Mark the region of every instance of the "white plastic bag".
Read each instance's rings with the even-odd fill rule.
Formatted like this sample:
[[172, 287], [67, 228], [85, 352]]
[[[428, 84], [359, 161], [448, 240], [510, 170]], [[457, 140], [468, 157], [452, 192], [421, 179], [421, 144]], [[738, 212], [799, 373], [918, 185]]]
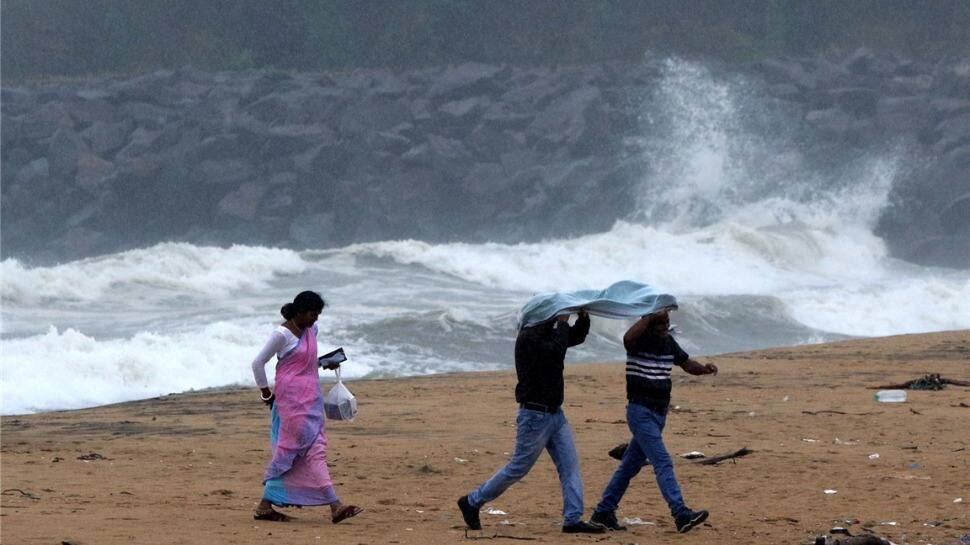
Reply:
[[357, 402], [355, 397], [350, 391], [342, 382], [340, 376], [340, 368], [336, 369], [337, 382], [324, 397], [324, 408], [327, 419], [349, 421], [354, 419], [357, 413]]

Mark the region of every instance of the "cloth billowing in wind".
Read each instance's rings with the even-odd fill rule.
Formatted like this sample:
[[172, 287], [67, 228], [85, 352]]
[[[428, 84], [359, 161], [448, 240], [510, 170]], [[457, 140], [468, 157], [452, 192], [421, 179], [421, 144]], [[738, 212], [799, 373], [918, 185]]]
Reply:
[[649, 285], [633, 281], [620, 281], [602, 290], [581, 290], [567, 293], [553, 292], [539, 294], [530, 299], [522, 308], [519, 315], [518, 329], [530, 327], [549, 320], [557, 316], [571, 314], [583, 310], [591, 314], [608, 318], [634, 318], [664, 310], [678, 308], [676, 298], [672, 295], [660, 292]]

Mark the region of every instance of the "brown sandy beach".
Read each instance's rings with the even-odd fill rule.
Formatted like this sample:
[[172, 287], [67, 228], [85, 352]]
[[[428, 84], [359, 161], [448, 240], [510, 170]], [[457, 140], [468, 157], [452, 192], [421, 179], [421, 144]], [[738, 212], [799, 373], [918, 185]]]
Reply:
[[[91, 409], [2, 418], [2, 531], [4, 545], [72, 542], [79, 545], [126, 543], [268, 543], [415, 544], [463, 542], [466, 533], [454, 500], [487, 478], [505, 462], [514, 442], [514, 371], [349, 382], [360, 403], [360, 416], [352, 423], [328, 422], [331, 468], [341, 499], [367, 508], [361, 516], [333, 526], [326, 508], [286, 510], [298, 519], [289, 523], [254, 522], [250, 515], [261, 491], [260, 478], [268, 458], [268, 412], [255, 389], [186, 394]], [[854, 534], [868, 528], [897, 543], [951, 544], [970, 531], [970, 388], [951, 387], [939, 392], [910, 391], [907, 404], [878, 404], [867, 386], [906, 381], [930, 372], [970, 381], [970, 330], [755, 351], [698, 359], [717, 363], [722, 372], [717, 377], [692, 377], [675, 370], [674, 404], [664, 436], [672, 455], [697, 450], [712, 456], [748, 446], [753, 454], [707, 467], [676, 457], [676, 470], [689, 506], [711, 510], [709, 522], [682, 536], [676, 533], [649, 469], [634, 479], [617, 516], [645, 521], [626, 532], [596, 536], [564, 535], [559, 530], [561, 498], [553, 464], [544, 456], [528, 477], [482, 511], [484, 531], [467, 534], [496, 543], [633, 543], [734, 544], [805, 543], [834, 525], [847, 525]], [[616, 464], [606, 451], [630, 437], [624, 421], [624, 375], [622, 363], [567, 366], [566, 413], [573, 427], [582, 464], [588, 517]], [[490, 506], [507, 514], [487, 514]]]

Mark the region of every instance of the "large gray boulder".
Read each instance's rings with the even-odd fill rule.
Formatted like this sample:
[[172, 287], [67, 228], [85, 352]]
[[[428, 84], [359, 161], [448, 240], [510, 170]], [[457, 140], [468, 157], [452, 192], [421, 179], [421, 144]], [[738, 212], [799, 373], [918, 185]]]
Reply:
[[130, 127], [128, 121], [121, 121], [114, 123], [100, 121], [96, 121], [79, 133], [85, 141], [93, 153], [103, 156], [117, 150], [126, 143]]
[[78, 168], [78, 160], [81, 155], [88, 152], [87, 147], [80, 136], [69, 128], [61, 128], [53, 136], [50, 143], [48, 158], [50, 165], [51, 176], [65, 180], [72, 179]]

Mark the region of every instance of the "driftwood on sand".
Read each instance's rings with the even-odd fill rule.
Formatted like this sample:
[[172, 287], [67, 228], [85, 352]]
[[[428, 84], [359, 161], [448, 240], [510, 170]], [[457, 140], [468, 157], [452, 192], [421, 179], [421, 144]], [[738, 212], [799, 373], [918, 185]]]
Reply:
[[751, 454], [753, 450], [744, 447], [732, 452], [714, 456], [691, 460], [692, 463], [703, 465], [713, 465], [725, 460], [741, 457]]
[[[722, 461], [745, 456], [752, 453], [754, 451], [743, 446], [743, 448], [724, 454], [714, 456], [698, 458], [688, 460], [692, 463], [703, 465], [714, 465]], [[622, 459], [628, 447], [629, 443], [623, 443], [611, 449], [608, 453], [610, 457], [618, 460]], [[650, 465], [650, 461], [646, 460], [644, 465]]]
[[948, 385], [970, 387], [970, 381], [965, 381], [950, 379], [943, 377], [939, 374], [927, 374], [922, 377], [901, 383], [876, 386], [870, 386], [869, 389], [901, 389], [924, 390], [942, 390]]

